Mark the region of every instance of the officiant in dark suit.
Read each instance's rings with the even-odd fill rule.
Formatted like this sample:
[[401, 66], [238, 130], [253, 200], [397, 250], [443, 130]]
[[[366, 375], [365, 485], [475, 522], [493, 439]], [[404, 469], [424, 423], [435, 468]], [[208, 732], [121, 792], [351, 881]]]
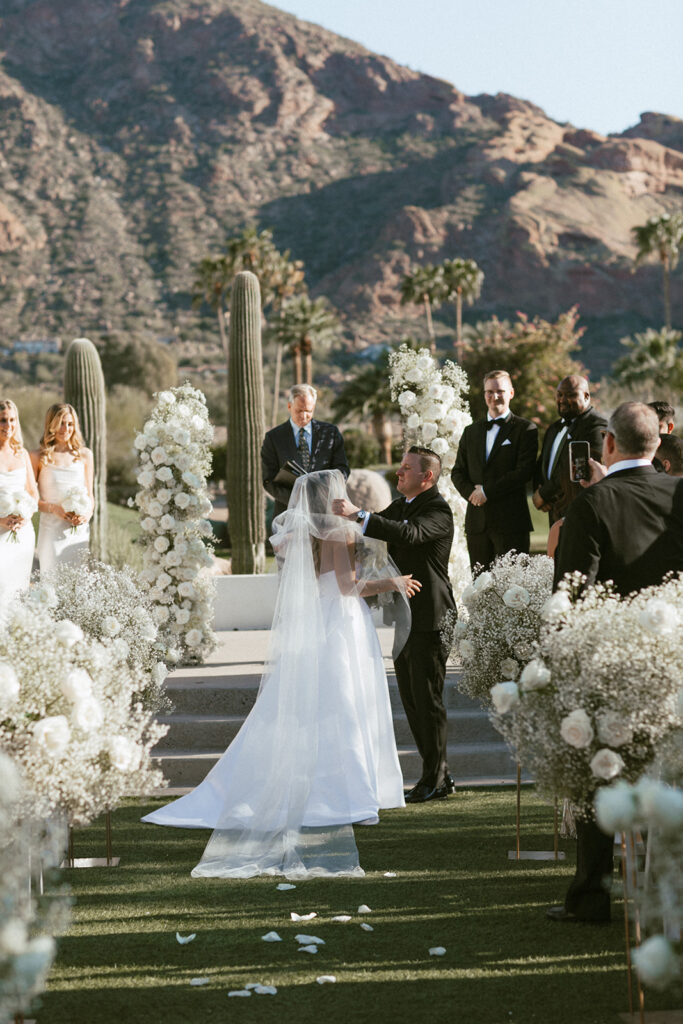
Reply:
[[[602, 466], [593, 463], [595, 481], [582, 492], [569, 507], [561, 533], [555, 564], [555, 586], [568, 573], [578, 571], [586, 576], [586, 586], [611, 580], [619, 594], [626, 595], [643, 588], [659, 584], [668, 573], [683, 571], [683, 480], [654, 470], [651, 461], [659, 444], [659, 425], [656, 413], [643, 403], [627, 402], [618, 407], [610, 418], [603, 443]], [[604, 883], [612, 874], [613, 837], [603, 833], [593, 821], [577, 820], [577, 869], [562, 906], [550, 908], [546, 914], [555, 921], [607, 922], [610, 918], [610, 895]]]
[[578, 375], [571, 375], [561, 380], [556, 391], [557, 410], [560, 418], [551, 424], [546, 432], [534, 476], [535, 490], [532, 499], [536, 508], [548, 512], [550, 526], [563, 517], [568, 507], [581, 491], [581, 485], [570, 480], [569, 442], [574, 441], [588, 441], [593, 460], [600, 460], [604, 429], [607, 424], [605, 418], [596, 413], [591, 403], [589, 385], [587, 379]]
[[395, 661], [396, 676], [402, 703], [423, 764], [421, 779], [406, 796], [407, 803], [418, 803], [446, 797], [455, 787], [447, 765], [447, 723], [443, 697], [447, 652], [440, 631], [447, 613], [456, 609], [449, 578], [448, 567], [454, 532], [452, 511], [436, 486], [442, 468], [439, 457], [429, 449], [413, 445], [404, 456], [397, 472], [400, 497], [378, 514], [361, 510], [347, 500], [333, 501], [333, 512], [361, 522], [366, 536], [387, 542], [389, 554], [403, 575], [412, 575], [421, 585], [421, 590], [411, 598], [411, 631], [407, 642]]
[[287, 509], [293, 483], [275, 479], [288, 461], [294, 462], [307, 472], [329, 469], [339, 469], [347, 479], [350, 472], [342, 436], [338, 428], [333, 424], [313, 419], [318, 392], [311, 385], [299, 384], [291, 387], [288, 400], [289, 420], [266, 432], [261, 451], [263, 484], [265, 489], [275, 500], [274, 517]]
[[484, 377], [484, 396], [488, 410], [487, 417], [468, 425], [463, 432], [451, 476], [455, 488], [468, 502], [465, 521], [465, 530], [471, 566], [479, 565], [486, 570], [495, 558], [511, 550], [529, 553], [532, 524], [527, 499], [526, 488], [534, 473], [538, 444], [538, 432], [535, 424], [512, 413], [509, 406], [515, 392], [508, 371], [495, 370]]

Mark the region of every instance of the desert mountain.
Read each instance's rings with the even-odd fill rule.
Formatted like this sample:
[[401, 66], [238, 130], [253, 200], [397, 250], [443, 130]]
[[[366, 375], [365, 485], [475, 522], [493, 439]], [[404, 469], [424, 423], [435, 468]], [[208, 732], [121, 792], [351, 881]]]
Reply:
[[[486, 275], [478, 315], [507, 314], [517, 309], [552, 317], [576, 302], [589, 325], [585, 358], [601, 361], [624, 329], [662, 322], [660, 274], [656, 265], [632, 274], [631, 226], [680, 206], [683, 193], [683, 120], [649, 112], [628, 132], [607, 137], [553, 121], [534, 105], [506, 95], [466, 97], [449, 83], [409, 70], [356, 44], [254, 0], [13, 0], [0, 0], [0, 295], [3, 343], [18, 337], [93, 335], [113, 328], [171, 337], [197, 333], [197, 319], [190, 311], [192, 265], [249, 220], [274, 229], [276, 243], [305, 261], [310, 285], [337, 304], [358, 344], [401, 335], [412, 312], [399, 307], [398, 281], [413, 262], [459, 255], [476, 258]], [[674, 322], [683, 321], [683, 287], [673, 287]]]

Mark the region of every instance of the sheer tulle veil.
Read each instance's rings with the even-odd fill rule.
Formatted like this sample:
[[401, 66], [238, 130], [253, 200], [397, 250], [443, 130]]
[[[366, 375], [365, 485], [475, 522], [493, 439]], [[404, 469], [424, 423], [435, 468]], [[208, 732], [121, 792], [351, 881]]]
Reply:
[[401, 577], [381, 543], [364, 539], [359, 526], [331, 513], [332, 500], [346, 496], [345, 479], [337, 469], [308, 474], [296, 480], [288, 509], [274, 520], [271, 542], [280, 568], [279, 590], [270, 637], [269, 657], [261, 682], [258, 698], [276, 680], [278, 698], [268, 716], [261, 715], [259, 727], [249, 731], [250, 763], [259, 765], [258, 777], [235, 781], [234, 798], [227, 800], [199, 864], [192, 871], [193, 876], [232, 877], [278, 874], [293, 878], [321, 875], [362, 875], [351, 824], [319, 828], [303, 826], [304, 813], [318, 759], [319, 724], [325, 709], [321, 700], [326, 639], [318, 582], [323, 574], [334, 571], [342, 594], [354, 597], [368, 591], [377, 593], [380, 601], [390, 600], [396, 628], [395, 649], [406, 641], [410, 624], [409, 604], [402, 593], [389, 590], [388, 580]]

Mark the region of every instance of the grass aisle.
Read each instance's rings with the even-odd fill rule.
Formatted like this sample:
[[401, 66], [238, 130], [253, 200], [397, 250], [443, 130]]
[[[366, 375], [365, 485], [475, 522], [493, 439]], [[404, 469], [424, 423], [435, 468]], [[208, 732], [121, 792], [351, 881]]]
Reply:
[[[141, 825], [138, 818], [160, 802], [130, 803], [114, 813], [114, 852], [122, 857], [120, 868], [71, 871], [75, 903], [72, 926], [59, 943], [59, 954], [37, 1017], [39, 1024], [78, 1024], [234, 1021], [338, 1024], [365, 1020], [439, 1024], [549, 1024], [616, 1024], [627, 1007], [621, 902], [615, 902], [615, 922], [608, 928], [554, 924], [544, 919], [544, 908], [562, 897], [573, 862], [573, 843], [567, 842], [568, 863], [507, 861], [514, 830], [513, 790], [463, 791], [446, 801], [383, 814], [379, 827], [356, 829], [365, 879], [306, 881], [287, 893], [276, 891], [277, 878], [244, 881], [194, 880], [189, 875], [206, 842], [207, 833]], [[548, 848], [552, 813], [525, 789], [523, 847]], [[77, 832], [75, 856], [102, 855], [102, 825]], [[278, 986], [278, 994], [229, 999], [227, 993], [252, 981]], [[304, 932], [326, 940], [317, 954], [300, 953], [294, 935]], [[648, 1009], [674, 1007], [668, 996], [648, 996]], [[314, 920], [297, 924], [290, 922], [290, 911], [318, 913]], [[198, 934], [187, 946], [176, 943], [175, 932]], [[261, 935], [276, 929], [284, 941], [265, 944]], [[338, 984], [317, 985], [315, 978], [334, 973]], [[332, 923], [331, 916], [352, 913], [349, 924]], [[429, 957], [433, 945], [447, 948], [444, 958]], [[190, 987], [193, 977], [210, 978], [208, 986]], [[359, 918], [355, 911], [365, 902], [373, 913]], [[360, 929], [361, 920], [372, 924], [372, 933]]]

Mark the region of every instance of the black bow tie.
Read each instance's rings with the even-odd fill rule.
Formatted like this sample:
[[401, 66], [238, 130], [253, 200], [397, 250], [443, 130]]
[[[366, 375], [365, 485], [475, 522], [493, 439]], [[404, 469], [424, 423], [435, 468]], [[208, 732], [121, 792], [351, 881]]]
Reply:
[[489, 420], [487, 424], [487, 431], [491, 429], [495, 426], [501, 426], [507, 422], [507, 417], [500, 417], [495, 419]]
[[574, 421], [574, 419], [562, 418], [560, 422], [561, 422], [561, 426], [564, 428], [570, 428]]

